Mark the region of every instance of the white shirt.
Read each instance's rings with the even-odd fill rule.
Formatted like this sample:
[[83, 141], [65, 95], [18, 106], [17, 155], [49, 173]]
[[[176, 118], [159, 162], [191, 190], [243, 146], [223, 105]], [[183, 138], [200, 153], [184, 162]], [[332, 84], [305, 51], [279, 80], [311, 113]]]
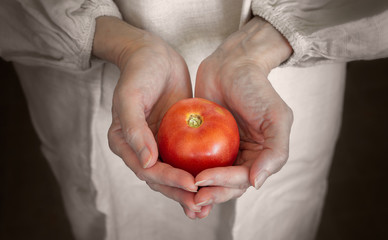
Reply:
[[[207, 1], [149, 1], [75, 0], [71, 1], [19, 0], [2, 0], [0, 11], [0, 32], [3, 37], [0, 40], [0, 55], [7, 60], [29, 64], [41, 64], [80, 69], [85, 69], [89, 67], [91, 49], [94, 30], [94, 19], [99, 16], [106, 15], [121, 17], [120, 10], [126, 21], [149, 30], [155, 30], [165, 36], [166, 40], [186, 44], [192, 40], [187, 38], [191, 34], [197, 34], [199, 27], [211, 34], [209, 30], [219, 27], [224, 28], [228, 24], [236, 24], [235, 18], [241, 15], [244, 19], [251, 13], [263, 17], [276, 27], [289, 41], [294, 50], [294, 54], [289, 60], [289, 65], [305, 66], [324, 61], [347, 61], [363, 59], [374, 59], [388, 56], [388, 30], [387, 26], [388, 18], [387, 2], [383, 0], [363, 1], [335, 0], [271, 0]], [[215, 11], [215, 15], [205, 13], [211, 11]], [[206, 15], [206, 18], [198, 18], [202, 14]], [[198, 8], [203, 10], [198, 16]], [[237, 27], [229, 25], [229, 30]], [[178, 29], [178, 25], [186, 26]], [[149, 19], [142, 16], [150, 16]], [[218, 14], [223, 11], [223, 15]]]
[[[360, 1], [325, 1], [261, 0], [245, 1], [221, 0], [209, 1], [203, 0], [129, 1], [91, 0], [54, 1], [40, 0], [2, 0], [0, 11], [0, 55], [4, 58], [13, 61], [26, 95], [33, 123], [42, 143], [42, 149], [60, 184], [67, 212], [77, 239], [208, 239], [312, 239], [318, 224], [326, 187], [326, 177], [340, 124], [345, 71], [344, 64], [328, 64], [303, 68], [294, 68], [288, 66], [312, 66], [319, 62], [345, 61], [383, 57], [387, 56], [388, 34], [387, 4], [383, 1], [365, 4]], [[110, 113], [112, 93], [120, 73], [114, 65], [94, 60], [91, 56], [92, 44], [96, 17], [106, 15], [119, 17], [131, 24], [156, 33], [172, 45], [187, 61], [194, 82], [197, 65], [218, 46], [228, 35], [236, 30], [249, 19], [251, 13], [265, 18], [287, 38], [294, 50], [293, 56], [280, 68], [273, 70], [269, 78], [275, 89], [292, 109], [295, 117], [291, 136], [289, 161], [283, 169], [268, 180], [260, 191], [250, 189], [240, 199], [216, 206], [208, 218], [200, 221], [187, 220], [178, 204], [151, 190], [142, 182], [109, 150], [106, 135], [111, 120]]]

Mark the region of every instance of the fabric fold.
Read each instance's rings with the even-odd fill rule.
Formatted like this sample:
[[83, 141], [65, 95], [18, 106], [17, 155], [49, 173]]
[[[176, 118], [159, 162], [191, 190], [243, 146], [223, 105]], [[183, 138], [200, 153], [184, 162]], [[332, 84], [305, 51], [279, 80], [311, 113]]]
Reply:
[[300, 67], [312, 66], [318, 63], [341, 62], [346, 62], [356, 60], [365, 60], [388, 57], [388, 21], [388, 2], [379, 0], [374, 0], [370, 2], [341, 0], [339, 1], [325, 1], [311, 0], [307, 1], [287, 0], [252, 0], [252, 11], [255, 16], [259, 16], [265, 19], [281, 32], [288, 41], [294, 50], [293, 55], [281, 66], [302, 66]]
[[95, 19], [100, 16], [113, 16], [121, 18], [121, 14], [113, 1], [109, 0], [103, 0], [99, 1], [93, 0], [82, 1], [82, 0], [67, 1], [21, 0], [17, 1], [5, 0], [3, 0], [8, 2], [3, 4], [0, 10], [0, 28], [4, 36], [9, 36], [0, 39], [0, 54], [4, 59], [28, 65], [37, 65], [64, 68], [75, 70], [85, 70], [90, 68], [91, 53], [95, 28]]

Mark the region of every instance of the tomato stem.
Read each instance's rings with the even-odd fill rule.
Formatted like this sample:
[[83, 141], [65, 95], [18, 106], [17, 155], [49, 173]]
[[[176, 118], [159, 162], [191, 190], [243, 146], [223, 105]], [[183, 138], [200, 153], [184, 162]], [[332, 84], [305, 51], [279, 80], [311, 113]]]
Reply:
[[187, 122], [188, 126], [193, 127], [191, 128], [196, 128], [200, 127], [203, 121], [201, 116], [197, 114], [190, 114], [190, 116], [188, 118]]

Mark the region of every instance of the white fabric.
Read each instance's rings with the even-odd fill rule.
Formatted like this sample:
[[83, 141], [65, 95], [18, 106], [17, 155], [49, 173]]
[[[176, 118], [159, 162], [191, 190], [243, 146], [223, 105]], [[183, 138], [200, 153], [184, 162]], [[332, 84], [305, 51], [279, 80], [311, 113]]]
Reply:
[[[0, 41], [0, 56], [14, 62], [27, 98], [33, 122], [42, 143], [42, 150], [49, 162], [60, 184], [72, 228], [77, 239], [105, 239], [109, 240], [134, 239], [204, 239], [208, 240], [217, 239], [269, 239], [312, 239], [318, 223], [326, 189], [326, 178], [340, 123], [345, 71], [345, 65], [341, 63], [321, 65], [307, 68], [283, 67], [270, 72], [270, 80], [280, 95], [293, 110], [295, 119], [291, 135], [290, 158], [285, 167], [275, 175], [258, 191], [251, 189], [240, 199], [216, 206], [206, 220], [194, 221], [187, 219], [178, 204], [151, 190], [132, 173], [108, 148], [106, 133], [110, 124], [110, 113], [112, 94], [119, 72], [115, 66], [99, 61], [90, 61], [91, 48], [95, 17], [105, 15], [121, 17], [129, 23], [153, 32], [168, 41], [186, 59], [194, 84], [196, 70], [201, 60], [211, 53], [226, 37], [249, 19], [251, 6], [254, 13], [264, 17], [277, 27], [289, 40], [295, 51], [294, 56], [285, 64], [311, 65], [316, 62], [336, 59], [345, 60], [386, 56], [386, 48], [383, 44], [385, 31], [361, 33], [356, 33], [352, 23], [362, 26], [374, 23], [372, 29], [361, 28], [366, 31], [382, 30], [376, 19], [385, 22], [385, 12], [368, 12], [370, 18], [343, 23], [347, 30], [340, 39], [335, 30], [341, 29], [338, 24], [331, 24], [315, 29], [313, 24], [307, 28], [303, 19], [312, 8], [317, 21], [324, 20], [329, 8], [322, 12], [323, 5], [308, 7], [309, 1], [283, 1], [189, 0], [185, 1], [173, 0], [160, 1], [144, 0], [91, 1], [75, 0], [70, 1], [40, 0], [18, 1], [2, 0], [0, 11], [1, 36]], [[352, 45], [339, 54], [347, 36], [361, 41], [367, 35], [371, 45], [376, 42], [376, 48], [372, 51]], [[297, 6], [308, 6], [297, 11], [290, 11]], [[349, 1], [334, 1], [338, 6]], [[325, 43], [335, 48], [325, 48]], [[317, 40], [322, 40], [322, 44], [315, 44]]]
[[68, 0], [64, 1], [48, 0], [1, 0], [0, 5], [0, 29], [1, 33], [0, 42], [0, 56], [8, 60], [29, 65], [38, 65], [54, 67], [62, 69], [85, 69], [90, 68], [90, 62], [92, 45], [95, 27], [95, 18], [104, 15], [115, 16], [120, 18], [121, 16], [115, 4], [110, 0]]
[[310, 66], [322, 62], [345, 61], [382, 58], [388, 56], [388, 1], [384, 0], [358, 1], [348, 0], [252, 0], [252, 10], [254, 14], [262, 17], [272, 23], [289, 41], [294, 50], [293, 56], [288, 60], [287, 65]]

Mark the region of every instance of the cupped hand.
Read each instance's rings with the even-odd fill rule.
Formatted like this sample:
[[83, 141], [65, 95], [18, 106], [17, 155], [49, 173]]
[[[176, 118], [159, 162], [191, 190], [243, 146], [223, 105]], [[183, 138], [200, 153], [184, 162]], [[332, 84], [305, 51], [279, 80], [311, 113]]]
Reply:
[[[291, 55], [292, 50], [285, 38], [267, 22], [256, 16], [240, 30], [225, 40], [214, 53], [202, 62], [198, 70], [195, 91], [196, 97], [206, 98], [224, 106], [232, 112], [239, 126], [240, 138], [240, 151], [234, 166], [228, 167], [208, 169], [198, 174], [195, 179], [196, 185], [202, 187], [195, 196], [197, 206], [207, 206], [209, 210], [213, 204], [220, 203], [239, 197], [245, 192], [248, 187], [253, 186], [257, 189], [261, 187], [265, 180], [271, 175], [279, 171], [286, 162], [288, 157], [289, 136], [293, 119], [292, 111], [276, 92], [267, 78], [270, 71], [279, 65]], [[197, 217], [204, 217], [205, 212], [197, 213]]]
[[123, 159], [125, 163], [140, 179], [145, 181], [151, 188], [180, 203], [184, 208], [189, 217], [195, 218], [193, 212], [199, 212], [201, 208], [194, 203], [194, 192], [198, 190], [194, 183], [194, 177], [185, 171], [177, 169], [158, 161], [158, 151], [155, 139], [161, 119], [170, 106], [181, 99], [191, 97], [192, 93], [190, 78], [186, 64], [182, 57], [160, 38], [150, 33], [127, 24], [116, 18], [108, 17], [97, 18], [97, 23], [93, 51], [96, 56], [115, 63], [120, 69], [121, 74], [116, 86], [113, 97], [112, 114], [112, 123], [108, 133], [109, 145], [112, 151]]

